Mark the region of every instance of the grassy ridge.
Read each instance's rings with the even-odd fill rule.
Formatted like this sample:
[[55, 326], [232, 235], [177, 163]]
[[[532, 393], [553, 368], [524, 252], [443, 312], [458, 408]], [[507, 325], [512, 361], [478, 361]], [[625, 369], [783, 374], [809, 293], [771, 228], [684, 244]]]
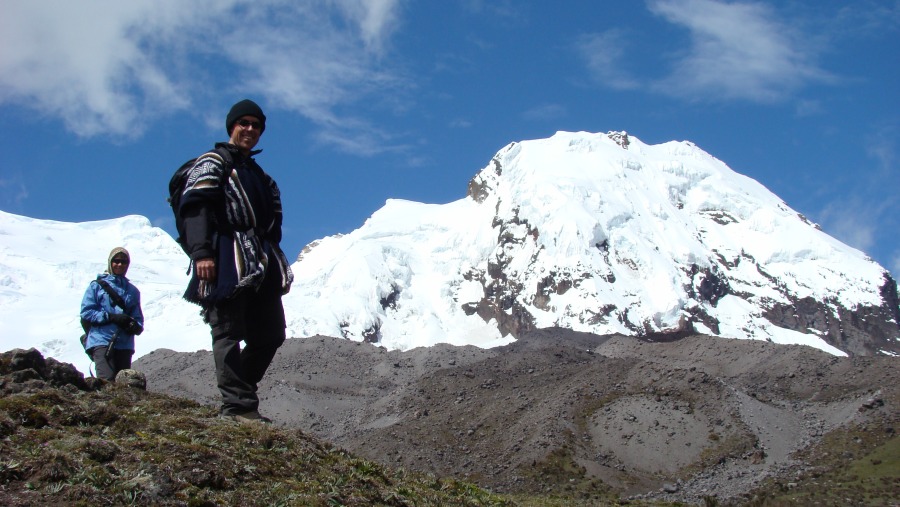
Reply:
[[279, 430], [262, 424], [243, 425], [218, 418], [214, 410], [186, 401], [148, 393], [113, 383], [95, 392], [77, 392], [52, 388], [0, 398], [0, 420], [5, 438], [0, 443], [0, 482], [5, 486], [0, 493], [0, 502], [6, 505], [27, 504], [59, 504], [248, 505], [507, 505], [503, 500], [464, 482], [409, 474], [401, 470], [390, 470], [309, 438], [300, 431]]
[[312, 506], [355, 505], [448, 505], [505, 506], [513, 503], [465, 482], [393, 470], [353, 456], [343, 450], [318, 441], [297, 430], [284, 430], [261, 424], [240, 424], [217, 417], [216, 411], [193, 402], [152, 393], [119, 384], [101, 384], [93, 379], [68, 382], [53, 374], [65, 368], [51, 359], [26, 358], [32, 367], [22, 368], [23, 359], [7, 353], [0, 358], [0, 505], [308, 505]]

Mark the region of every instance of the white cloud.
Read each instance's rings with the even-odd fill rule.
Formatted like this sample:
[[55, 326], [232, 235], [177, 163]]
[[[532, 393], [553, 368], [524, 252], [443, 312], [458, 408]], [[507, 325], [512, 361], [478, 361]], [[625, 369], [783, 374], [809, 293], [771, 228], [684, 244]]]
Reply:
[[359, 32], [367, 48], [379, 53], [397, 24], [397, 0], [336, 0], [336, 4], [348, 18], [356, 22], [359, 28]]
[[353, 119], [346, 119], [338, 123], [324, 125], [315, 136], [316, 140], [321, 144], [334, 146], [345, 152], [362, 156], [370, 156], [381, 153], [390, 152], [402, 152], [406, 150], [406, 146], [395, 144], [392, 136], [383, 130]]
[[867, 139], [866, 154], [877, 162], [880, 169], [885, 176], [896, 178], [899, 176], [896, 171], [897, 167], [897, 145], [900, 140], [900, 129], [896, 126], [885, 126], [876, 132], [874, 135]]
[[623, 69], [623, 64], [627, 42], [623, 32], [615, 29], [601, 33], [585, 34], [579, 37], [576, 43], [576, 49], [579, 55], [585, 62], [594, 80], [610, 88], [623, 90], [637, 88], [640, 84]]
[[651, 0], [648, 4], [651, 11], [669, 21], [690, 30], [691, 45], [678, 53], [672, 73], [654, 86], [657, 91], [690, 99], [711, 98], [748, 100], [758, 102], [767, 102], [779, 100], [808, 83], [830, 79], [828, 74], [816, 66], [813, 50], [804, 46], [804, 36], [782, 21], [768, 5], [750, 2], [728, 3], [716, 0]]
[[463, 0], [461, 4], [463, 8], [477, 15], [490, 14], [499, 18], [509, 20], [521, 20], [523, 17], [523, 5], [512, 2], [509, 0]]
[[900, 29], [900, 0], [857, 0], [841, 7], [837, 13], [830, 18], [832, 22], [828, 28], [831, 32], [841, 32], [854, 38], [864, 39], [871, 36], [880, 34], [886, 31], [895, 31]]
[[461, 118], [457, 118], [450, 121], [448, 125], [451, 128], [469, 128], [473, 126], [473, 124], [471, 120]]
[[824, 109], [821, 103], [815, 100], [799, 100], [795, 106], [795, 113], [797, 117], [807, 117], [819, 115], [823, 113]]
[[896, 276], [900, 275], [900, 251], [894, 251], [892, 255], [891, 261], [891, 265], [886, 267], [890, 271], [896, 280]]
[[313, 0], [290, 2], [279, 0], [209, 0], [186, 2], [178, 0], [152, 0], [75, 2], [16, 0], [5, 3], [0, 29], [0, 103], [12, 102], [61, 119], [68, 129], [84, 138], [97, 135], [138, 136], [151, 119], [192, 107], [201, 110], [224, 106], [237, 95], [256, 94], [268, 103], [299, 112], [324, 129], [347, 136], [362, 135], [367, 123], [356, 119], [345, 120], [336, 111], [340, 106], [364, 99], [369, 93], [399, 84], [399, 80], [378, 65], [385, 47], [398, 22], [399, 0]]
[[9, 209], [14, 210], [18, 209], [27, 198], [29, 193], [22, 176], [21, 172], [17, 171], [13, 174], [8, 174], [0, 179], [0, 204], [5, 209]]
[[[90, 3], [13, 1], [4, 3], [4, 13], [0, 20], [0, 44], [4, 49], [0, 54], [0, 102], [15, 101], [34, 108], [47, 115], [60, 117], [69, 129], [83, 136], [91, 136], [103, 132], [128, 134], [136, 118], [146, 112], [172, 105], [180, 106], [174, 83], [167, 79], [158, 64], [150, 60], [145, 48], [140, 47], [142, 34], [154, 24], [153, 2], [94, 2]], [[158, 9], [165, 13], [165, 2]]]
[[[900, 218], [900, 201], [893, 190], [900, 182], [900, 174], [896, 166], [896, 152], [900, 130], [889, 124], [864, 137], [862, 141], [871, 162], [862, 164], [859, 168], [849, 168], [845, 177], [838, 181], [827, 182], [834, 196], [823, 207], [818, 216], [824, 230], [849, 245], [868, 253], [875, 254], [884, 262], [896, 263], [897, 253], [892, 251], [873, 251], [885, 242], [884, 237], [894, 238]], [[900, 273], [896, 266], [889, 266], [893, 273]]]
[[635, 35], [617, 28], [578, 36], [575, 45], [576, 53], [584, 62], [593, 79], [604, 86], [618, 90], [644, 90], [689, 100], [744, 100], [763, 103], [782, 100], [809, 83], [835, 81], [834, 77], [817, 66], [813, 40], [780, 16], [769, 5], [753, 2], [726, 2], [719, 0], [647, 0], [648, 9], [664, 20], [687, 30], [687, 43], [679, 47], [676, 40], [667, 40], [667, 46], [655, 48], [655, 52], [667, 60], [669, 68], [661, 73], [662, 77], [646, 75], [638, 76], [628, 69], [635, 61], [630, 55], [637, 42], [644, 44], [650, 39], [635, 40]]
[[560, 118], [565, 116], [567, 112], [564, 106], [557, 104], [542, 104], [529, 109], [522, 113], [522, 118], [529, 120], [551, 120]]
[[846, 244], [865, 252], [870, 252], [876, 243], [877, 221], [879, 213], [877, 209], [851, 198], [845, 198], [831, 203], [820, 213], [823, 230]]

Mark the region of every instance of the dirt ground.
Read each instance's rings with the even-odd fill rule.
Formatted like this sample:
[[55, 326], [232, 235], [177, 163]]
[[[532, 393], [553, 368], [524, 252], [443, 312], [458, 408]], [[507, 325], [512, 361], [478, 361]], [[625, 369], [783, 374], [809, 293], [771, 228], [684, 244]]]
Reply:
[[[629, 337], [593, 335], [556, 329], [536, 331], [507, 346], [488, 350], [444, 345], [398, 352], [368, 344], [326, 337], [287, 340], [260, 386], [261, 411], [282, 426], [302, 429], [376, 462], [470, 480], [498, 492], [545, 492], [595, 488], [618, 492], [621, 496], [698, 503], [710, 495], [722, 500], [737, 499], [773, 476], [788, 482], [813, 467], [807, 452], [833, 430], [851, 427], [893, 432], [900, 416], [900, 359], [889, 357], [838, 358], [809, 347], [698, 336], [667, 342], [648, 342]], [[181, 353], [159, 349], [137, 360], [134, 367], [147, 374], [149, 390], [184, 396], [213, 406], [218, 403], [211, 352]]]

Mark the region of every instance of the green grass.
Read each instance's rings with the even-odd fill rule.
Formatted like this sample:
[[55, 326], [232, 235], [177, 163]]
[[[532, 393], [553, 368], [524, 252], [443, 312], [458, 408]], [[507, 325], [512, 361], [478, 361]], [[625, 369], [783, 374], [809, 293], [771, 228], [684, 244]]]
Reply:
[[873, 506], [900, 506], [900, 437], [886, 427], [853, 428], [828, 435], [810, 454], [811, 461], [819, 465], [793, 481], [769, 481], [753, 495], [755, 500], [747, 505], [764, 505], [768, 506], [795, 505], [844, 506], [850, 505]]
[[431, 506], [448, 505], [503, 506], [515, 503], [465, 482], [390, 469], [314, 439], [297, 430], [286, 430], [260, 424], [244, 425], [218, 418], [215, 410], [187, 401], [111, 384], [96, 392], [66, 391], [47, 387], [31, 393], [12, 394], [0, 398], [0, 466], [0, 505], [48, 504], [75, 505], [362, 505]]

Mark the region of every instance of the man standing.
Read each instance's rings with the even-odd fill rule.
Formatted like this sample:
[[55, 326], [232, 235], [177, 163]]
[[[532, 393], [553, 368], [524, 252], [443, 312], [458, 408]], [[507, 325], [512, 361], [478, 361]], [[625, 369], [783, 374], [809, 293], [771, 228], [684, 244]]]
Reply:
[[194, 264], [193, 274], [184, 298], [203, 306], [204, 319], [211, 327], [217, 383], [222, 396], [221, 415], [241, 421], [269, 421], [259, 414], [257, 388], [278, 349], [285, 340], [285, 318], [281, 297], [289, 291], [293, 278], [288, 262], [279, 245], [282, 233], [282, 207], [279, 189], [272, 178], [252, 158], [262, 150], [253, 151], [266, 127], [266, 117], [259, 106], [251, 100], [242, 100], [232, 107], [226, 118], [227, 143], [217, 143], [214, 150], [199, 156], [189, 173], [179, 209], [184, 221], [186, 249]]

